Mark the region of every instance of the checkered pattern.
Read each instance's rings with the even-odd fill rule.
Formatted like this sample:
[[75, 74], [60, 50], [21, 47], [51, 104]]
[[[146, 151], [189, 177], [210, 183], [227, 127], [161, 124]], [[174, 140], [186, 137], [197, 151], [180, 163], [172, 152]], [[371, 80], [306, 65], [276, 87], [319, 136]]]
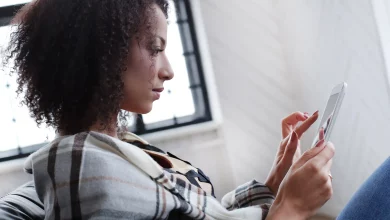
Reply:
[[222, 204], [201, 188], [165, 170], [143, 150], [136, 146], [112, 137], [96, 132], [85, 132], [70, 136], [60, 137], [33, 154], [27, 160], [25, 166], [26, 171], [34, 175], [34, 180], [38, 196], [44, 203], [46, 215], [46, 219], [115, 219], [119, 218], [132, 219], [174, 219], [181, 218], [204, 219], [261, 219], [265, 217], [269, 207], [273, 200], [272, 193], [264, 186], [254, 181], [240, 187], [223, 198]]

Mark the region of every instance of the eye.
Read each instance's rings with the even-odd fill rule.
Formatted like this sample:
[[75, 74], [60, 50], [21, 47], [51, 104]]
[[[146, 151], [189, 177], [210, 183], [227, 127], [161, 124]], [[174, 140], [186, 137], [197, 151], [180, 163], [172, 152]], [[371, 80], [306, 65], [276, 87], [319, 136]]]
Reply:
[[160, 48], [156, 48], [152, 50], [152, 55], [155, 56], [156, 56], [160, 53], [164, 51], [164, 50]]

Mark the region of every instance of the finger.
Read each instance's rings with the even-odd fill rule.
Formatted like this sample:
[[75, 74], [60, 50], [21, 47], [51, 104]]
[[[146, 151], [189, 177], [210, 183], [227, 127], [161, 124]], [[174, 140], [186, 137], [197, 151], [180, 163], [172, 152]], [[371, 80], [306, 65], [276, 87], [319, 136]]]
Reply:
[[302, 155], [300, 145], [300, 141], [298, 138], [298, 144], [297, 148], [293, 157], [293, 163], [295, 163], [301, 156]]
[[282, 138], [284, 138], [288, 136], [298, 123], [298, 122], [303, 121], [304, 121], [309, 118], [307, 113], [297, 112], [295, 112], [293, 113], [282, 120]]
[[330, 159], [327, 163], [323, 168], [323, 172], [322, 172], [325, 177], [326, 180], [324, 189], [324, 193], [327, 194], [328, 194], [329, 198], [331, 197], [332, 193], [332, 184], [333, 178], [330, 173], [330, 171], [333, 161], [333, 159]]
[[332, 179], [329, 177], [326, 182], [322, 188], [323, 189], [320, 195], [320, 197], [325, 199], [324, 203], [329, 200], [332, 196], [333, 194]]
[[330, 159], [325, 165], [323, 168], [324, 172], [328, 174], [329, 174], [332, 172], [330, 171], [333, 163], [333, 159]]
[[319, 140], [323, 140], [325, 135], [324, 133], [324, 129], [322, 128], [321, 127], [319, 134]]
[[297, 132], [292, 132], [291, 137], [285, 149], [282, 161], [285, 161], [286, 165], [291, 166], [292, 162], [293, 162], [293, 158], [298, 146], [298, 141], [299, 143], [298, 137], [296, 133]]
[[305, 164], [310, 160], [319, 154], [325, 147], [325, 142], [324, 140], [320, 140], [314, 147], [306, 151], [297, 161], [294, 165], [295, 168], [297, 169], [301, 167]]
[[318, 135], [316, 137], [316, 141], [318, 142], [314, 143], [316, 145], [311, 147], [314, 147], [312, 148], [316, 147], [317, 143], [322, 140], [324, 140], [324, 135], [325, 137], [324, 133], [324, 129], [321, 127], [319, 130]]
[[284, 155], [285, 150], [287, 145], [290, 140], [291, 136], [291, 134], [289, 135], [282, 140], [280, 144], [280, 152], [283, 152]]
[[331, 174], [331, 169], [333, 162], [333, 158], [329, 160], [326, 164], [323, 169], [324, 169], [324, 172], [326, 172], [331, 180], [333, 179], [332, 175]]
[[335, 153], [335, 149], [333, 144], [329, 142], [328, 142], [325, 146], [323, 150], [316, 155], [316, 156], [311, 159], [311, 161], [320, 167], [324, 167], [333, 157]]
[[301, 169], [304, 169], [304, 171], [306, 174], [311, 176], [313, 186], [315, 186], [317, 188], [322, 188], [328, 182], [332, 180], [333, 179], [329, 176], [330, 172], [329, 171], [332, 165], [332, 159], [328, 161], [328, 162], [325, 166], [321, 167], [314, 163], [313, 162], [312, 160], [305, 164]]
[[302, 138], [301, 137], [304, 133], [305, 132], [315, 123], [319, 115], [317, 110], [316, 112], [301, 124], [302, 125], [297, 126], [295, 130], [298, 135], [298, 138]]

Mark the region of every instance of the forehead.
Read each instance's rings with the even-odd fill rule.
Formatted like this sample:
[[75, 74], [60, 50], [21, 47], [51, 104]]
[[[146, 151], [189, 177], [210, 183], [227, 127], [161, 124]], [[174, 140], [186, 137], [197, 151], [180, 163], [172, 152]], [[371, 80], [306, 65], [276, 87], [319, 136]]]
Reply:
[[157, 32], [166, 32], [167, 30], [167, 19], [160, 7], [155, 4], [153, 7], [152, 18], [152, 23], [151, 25], [155, 28]]

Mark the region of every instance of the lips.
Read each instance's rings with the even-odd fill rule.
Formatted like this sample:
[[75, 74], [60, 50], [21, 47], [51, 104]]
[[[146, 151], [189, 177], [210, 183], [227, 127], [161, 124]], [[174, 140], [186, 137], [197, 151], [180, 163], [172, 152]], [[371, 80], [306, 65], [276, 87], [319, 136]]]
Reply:
[[155, 88], [157, 89], [152, 89], [154, 95], [154, 99], [157, 100], [160, 98], [160, 93], [163, 92], [164, 88]]
[[158, 88], [151, 90], [155, 92], [161, 92], [159, 93], [163, 92], [164, 88]]

